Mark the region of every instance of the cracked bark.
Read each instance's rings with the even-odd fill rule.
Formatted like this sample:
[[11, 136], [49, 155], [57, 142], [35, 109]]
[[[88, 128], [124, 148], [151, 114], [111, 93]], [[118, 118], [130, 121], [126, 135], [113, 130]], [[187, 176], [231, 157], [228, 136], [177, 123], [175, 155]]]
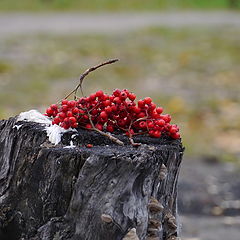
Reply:
[[[80, 129], [77, 135], [75, 131], [63, 134], [61, 145], [54, 146], [49, 143], [43, 126], [37, 123], [25, 122], [16, 122], [16, 117], [8, 120], [0, 121], [0, 239], [14, 240], [67, 239], [93, 240], [152, 239], [166, 240], [178, 235], [178, 228], [176, 224], [177, 204], [177, 182], [183, 150], [182, 146], [180, 141], [166, 138], [154, 139], [142, 136], [137, 137], [133, 140], [143, 143], [137, 149], [130, 145], [126, 137], [118, 135], [119, 139], [124, 142], [125, 146], [118, 146], [103, 136], [95, 132]], [[65, 148], [70, 145], [71, 140], [76, 147], [72, 148]], [[94, 144], [93, 148], [84, 147], [89, 143]], [[15, 126], [17, 123], [22, 125], [18, 130]], [[166, 166], [164, 175], [162, 171], [164, 165]]]

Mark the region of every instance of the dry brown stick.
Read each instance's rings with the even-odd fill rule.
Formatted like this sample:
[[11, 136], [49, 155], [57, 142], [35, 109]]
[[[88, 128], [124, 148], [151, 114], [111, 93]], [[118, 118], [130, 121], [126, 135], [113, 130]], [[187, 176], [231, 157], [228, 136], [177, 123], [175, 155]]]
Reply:
[[74, 90], [69, 93], [65, 98], [66, 99], [71, 95], [74, 93], [74, 98], [76, 98], [76, 95], [79, 88], [81, 89], [82, 96], [83, 94], [84, 96], [82, 89], [82, 84], [85, 77], [91, 72], [105, 65], [111, 64], [116, 62], [120, 60], [118, 59], [113, 59], [106, 61], [102, 63], [92, 67], [88, 69], [80, 76], [79, 83]]
[[122, 146], [125, 144], [122, 142], [122, 141], [115, 137], [110, 134], [111, 133], [104, 132], [94, 127], [93, 130], [97, 131], [98, 132], [102, 135], [109, 138], [110, 140]]

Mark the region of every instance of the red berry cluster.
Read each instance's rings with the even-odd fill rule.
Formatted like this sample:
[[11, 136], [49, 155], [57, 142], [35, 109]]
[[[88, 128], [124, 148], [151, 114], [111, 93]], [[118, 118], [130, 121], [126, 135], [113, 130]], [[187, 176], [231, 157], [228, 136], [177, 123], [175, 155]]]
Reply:
[[170, 125], [171, 117], [169, 114], [162, 114], [164, 108], [158, 107], [152, 101], [151, 97], [146, 97], [145, 99], [135, 102], [136, 95], [126, 90], [121, 90], [117, 89], [113, 91], [112, 95], [105, 94], [100, 90], [88, 97], [83, 97], [76, 100], [70, 100], [63, 99], [60, 105], [54, 104], [49, 107], [46, 111], [46, 115], [53, 118], [52, 123], [59, 125], [65, 129], [81, 127], [87, 129], [97, 129], [101, 131], [106, 131], [111, 133], [117, 131], [125, 132], [127, 136], [132, 137], [133, 135], [148, 134], [152, 137], [159, 138], [163, 133], [175, 139], [180, 138], [179, 129], [177, 125]]

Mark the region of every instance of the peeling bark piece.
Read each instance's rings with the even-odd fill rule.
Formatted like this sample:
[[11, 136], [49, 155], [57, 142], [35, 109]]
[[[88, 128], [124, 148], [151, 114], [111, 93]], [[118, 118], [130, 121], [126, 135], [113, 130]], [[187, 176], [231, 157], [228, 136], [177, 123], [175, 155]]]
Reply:
[[[133, 147], [126, 136], [120, 135], [114, 135], [119, 139], [124, 142], [124, 146], [120, 146], [96, 132], [87, 130], [80, 130], [76, 132], [67, 132], [62, 135], [60, 144], [54, 145], [49, 142], [46, 132], [41, 124], [32, 122], [17, 122], [22, 127], [16, 128], [16, 118], [0, 121], [0, 239], [15, 240], [51, 240], [55, 239], [74, 240], [122, 240], [131, 239], [131, 232], [134, 240], [155, 239], [148, 236], [149, 229], [156, 229], [160, 222], [164, 224], [159, 230], [158, 240], [166, 240], [166, 236], [176, 235], [176, 230], [172, 231], [164, 214], [167, 210], [176, 216], [177, 181], [183, 152], [183, 148], [180, 140], [174, 140], [163, 136], [158, 139], [141, 136], [134, 137], [135, 142], [141, 143], [140, 147]], [[163, 164], [168, 167], [168, 174], [164, 181], [159, 180], [159, 173]], [[151, 212], [148, 206], [151, 201], [156, 205], [157, 213]], [[93, 144], [93, 148], [87, 148], [85, 144]], [[164, 206], [164, 210], [159, 212], [162, 208], [159, 202]], [[173, 204], [168, 204], [171, 198]]]

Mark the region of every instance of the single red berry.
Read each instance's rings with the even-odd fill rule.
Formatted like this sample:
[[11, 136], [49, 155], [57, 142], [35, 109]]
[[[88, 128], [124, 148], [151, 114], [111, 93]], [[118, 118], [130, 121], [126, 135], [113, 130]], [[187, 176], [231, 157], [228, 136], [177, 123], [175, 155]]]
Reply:
[[114, 130], [114, 126], [112, 125], [107, 125], [106, 130], [109, 132], [113, 132]]
[[124, 100], [127, 98], [127, 93], [124, 91], [122, 91], [120, 95], [120, 97], [123, 101]]
[[110, 105], [111, 105], [111, 101], [109, 100], [105, 100], [103, 103], [104, 106], [106, 107]]
[[117, 124], [119, 125], [117, 126], [124, 127], [126, 123], [126, 120], [122, 119], [118, 119]]
[[180, 137], [180, 133], [178, 132], [171, 134], [171, 137], [174, 139], [179, 139]]
[[69, 101], [67, 105], [68, 105], [69, 108], [72, 108], [76, 106], [76, 102], [73, 100], [71, 101]]
[[162, 119], [158, 119], [160, 120], [156, 120], [156, 124], [159, 126], [163, 127], [165, 125], [165, 121]]
[[143, 112], [140, 112], [137, 116], [139, 118], [143, 118], [147, 115]]
[[143, 108], [145, 105], [145, 104], [143, 100], [139, 100], [138, 102], [138, 106], [139, 108]]
[[113, 93], [114, 96], [116, 97], [120, 96], [121, 92], [121, 90], [117, 89], [115, 89]]
[[151, 121], [147, 123], [148, 128], [153, 128], [154, 127], [154, 123]]
[[68, 104], [68, 100], [67, 99], [63, 99], [62, 101], [62, 105], [67, 105]]
[[65, 129], [69, 129], [71, 127], [69, 125], [64, 122], [63, 121], [60, 125], [61, 127]]
[[79, 110], [76, 106], [74, 109], [73, 107], [72, 113], [74, 114], [78, 114], [79, 112]]
[[112, 112], [118, 111], [117, 110], [117, 106], [115, 104], [111, 106]]
[[154, 110], [156, 108], [156, 104], [154, 103], [150, 103], [149, 105], [149, 109], [152, 110]]
[[63, 120], [65, 124], [69, 124], [69, 118], [67, 117], [65, 118], [63, 119], [65, 120]]
[[152, 99], [149, 97], [147, 97], [144, 99], [144, 103], [149, 105], [150, 104], [152, 103]]
[[144, 127], [145, 129], [147, 125], [145, 121], [141, 121], [139, 124], [139, 127], [143, 129]]
[[90, 100], [93, 101], [96, 99], [96, 94], [91, 94], [89, 97]]
[[60, 109], [64, 112], [67, 112], [69, 108], [68, 109], [68, 105], [62, 105], [62, 109]]
[[172, 135], [173, 134], [177, 132], [178, 131], [176, 127], [172, 126], [169, 131]]
[[109, 106], [108, 105], [105, 109], [106, 114], [107, 113], [111, 113], [112, 112], [112, 108]]
[[60, 112], [59, 114], [58, 112], [58, 116], [62, 119], [63, 119], [67, 116], [66, 115], [64, 112]]
[[108, 95], [107, 94], [103, 94], [103, 96], [101, 98], [102, 101], [105, 101], [109, 99]]
[[171, 124], [167, 123], [166, 123], [164, 127], [165, 130], [168, 131], [170, 130], [171, 126]]
[[100, 90], [96, 92], [96, 97], [100, 97], [99, 98], [103, 96], [104, 94], [102, 90]]
[[103, 110], [100, 114], [100, 117], [104, 119], [106, 119], [108, 116], [106, 112], [104, 111]]
[[91, 112], [92, 115], [95, 116], [97, 115], [99, 111], [97, 109], [93, 109]]
[[82, 117], [84, 118], [82, 119], [88, 120], [89, 119], [88, 115], [84, 114]]
[[156, 110], [158, 114], [161, 114], [163, 112], [163, 108], [161, 107], [157, 107]]
[[166, 115], [161, 115], [161, 118], [167, 123], [169, 123], [171, 120], [171, 116], [168, 114], [164, 114]]
[[52, 108], [48, 107], [50, 108], [47, 108], [46, 113], [49, 117], [52, 116], [53, 112]]
[[87, 144], [86, 147], [88, 148], [92, 148], [93, 146], [93, 144]]
[[92, 128], [91, 124], [87, 124], [86, 123], [85, 128], [90, 129]]
[[58, 105], [56, 104], [52, 104], [50, 107], [51, 109], [56, 111], [58, 109]]
[[56, 124], [59, 124], [61, 121], [62, 120], [58, 117], [54, 117], [56, 118], [54, 120]]
[[115, 97], [113, 100], [114, 103], [119, 104], [121, 103], [121, 101], [119, 97]]
[[75, 123], [77, 121], [75, 117], [69, 117], [69, 122], [71, 123]]
[[70, 125], [74, 128], [77, 128], [78, 127], [78, 123], [76, 122], [74, 123], [73, 123]]
[[155, 110], [151, 113], [151, 117], [154, 119], [159, 119], [160, 117], [160, 116]]
[[115, 97], [116, 96], [113, 95], [109, 96], [109, 100], [112, 102]]
[[103, 129], [103, 125], [99, 123], [98, 122], [95, 126], [98, 130], [102, 131]]
[[105, 123], [109, 120], [106, 118], [102, 118], [98, 119], [98, 122], [102, 124], [103, 126], [104, 124]]
[[157, 131], [154, 131], [153, 137], [158, 138], [161, 136], [161, 132], [159, 130], [155, 130]]
[[136, 95], [134, 93], [130, 93], [129, 92], [128, 97], [131, 101], [134, 101], [136, 99]]
[[176, 131], [179, 131], [179, 127], [175, 124], [173, 124], [172, 127], [174, 127], [178, 130]]
[[113, 120], [117, 121], [121, 118], [116, 114], [114, 114], [112, 117]]
[[58, 113], [58, 111], [56, 110], [54, 110], [52, 115], [54, 116], [52, 117], [56, 117]]
[[149, 133], [149, 134], [152, 138], [154, 135], [155, 130], [154, 132], [154, 130], [150, 130]]
[[72, 111], [67, 111], [66, 116], [68, 117], [72, 117], [73, 115]]
[[132, 108], [133, 112], [137, 114], [141, 112], [141, 109], [139, 107], [135, 106]]

